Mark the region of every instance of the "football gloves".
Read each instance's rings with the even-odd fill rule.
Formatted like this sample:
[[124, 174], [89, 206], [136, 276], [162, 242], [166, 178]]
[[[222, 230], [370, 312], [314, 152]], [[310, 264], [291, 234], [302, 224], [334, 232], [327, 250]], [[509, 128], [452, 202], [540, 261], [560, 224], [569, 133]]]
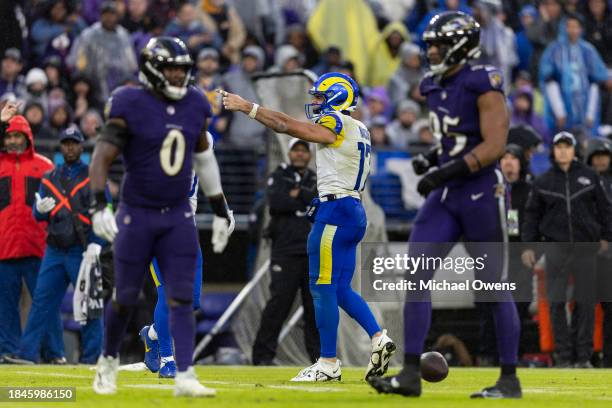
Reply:
[[417, 186], [417, 190], [422, 196], [426, 197], [434, 190], [439, 187], [447, 181], [451, 179], [464, 176], [470, 174], [470, 170], [468, 164], [463, 158], [459, 158], [446, 163], [437, 169], [426, 174], [419, 182]]
[[234, 230], [235, 226], [235, 221], [233, 215], [233, 211], [228, 210], [227, 214], [228, 218], [215, 215], [213, 219], [212, 226], [212, 233], [211, 242], [213, 246], [213, 253], [219, 253], [223, 252], [228, 242], [230, 236]]
[[35, 195], [36, 201], [35, 205], [36, 207], [36, 211], [41, 214], [45, 214], [50, 212], [51, 211], [52, 211], [56, 204], [56, 200], [51, 197], [47, 197], [41, 198], [40, 194], [37, 192]]
[[105, 206], [104, 208], [93, 213], [92, 220], [92, 224], [94, 233], [98, 236], [110, 243], [113, 242], [118, 232], [118, 229], [114, 215], [112, 211], [109, 207]]

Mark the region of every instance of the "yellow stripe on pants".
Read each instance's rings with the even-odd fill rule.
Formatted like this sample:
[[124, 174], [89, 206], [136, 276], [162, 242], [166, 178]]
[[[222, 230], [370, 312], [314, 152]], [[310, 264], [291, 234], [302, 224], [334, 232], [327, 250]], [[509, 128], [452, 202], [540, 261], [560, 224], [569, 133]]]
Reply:
[[334, 225], [325, 225], [320, 242], [319, 276], [316, 284], [331, 284], [332, 278], [332, 268], [333, 264], [332, 255], [332, 247], [334, 236], [338, 227]]
[[160, 287], [160, 283], [157, 277], [157, 274], [156, 274], [153, 262], [151, 262], [150, 265], [150, 272], [154, 281], [156, 287]]

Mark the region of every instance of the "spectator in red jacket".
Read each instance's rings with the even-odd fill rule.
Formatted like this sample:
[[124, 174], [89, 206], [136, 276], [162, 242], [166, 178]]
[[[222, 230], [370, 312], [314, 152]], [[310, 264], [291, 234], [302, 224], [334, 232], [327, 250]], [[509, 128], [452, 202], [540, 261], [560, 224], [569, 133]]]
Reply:
[[[0, 362], [6, 362], [4, 356], [16, 353], [21, 335], [19, 308], [22, 280], [26, 282], [30, 294], [34, 293], [38, 271], [45, 248], [46, 224], [37, 222], [32, 214], [32, 209], [42, 176], [53, 168], [53, 164], [46, 158], [35, 153], [32, 132], [26, 119], [20, 115], [16, 115], [18, 104], [8, 102], [0, 113], [0, 275], [0, 350]], [[50, 361], [62, 356], [63, 348], [60, 316], [59, 311], [49, 321], [49, 334], [45, 341], [46, 359]]]

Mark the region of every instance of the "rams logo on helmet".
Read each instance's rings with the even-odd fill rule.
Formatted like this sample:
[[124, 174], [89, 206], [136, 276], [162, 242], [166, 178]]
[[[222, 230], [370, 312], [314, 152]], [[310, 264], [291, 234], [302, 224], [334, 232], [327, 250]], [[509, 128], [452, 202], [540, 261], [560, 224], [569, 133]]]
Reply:
[[319, 96], [323, 98], [324, 102], [320, 104], [315, 104], [311, 103], [305, 105], [306, 115], [309, 119], [315, 119], [327, 113], [335, 111], [353, 111], [357, 105], [359, 93], [359, 89], [355, 81], [347, 75], [336, 72], [332, 72], [323, 75], [314, 83], [313, 87], [309, 90], [309, 94]]

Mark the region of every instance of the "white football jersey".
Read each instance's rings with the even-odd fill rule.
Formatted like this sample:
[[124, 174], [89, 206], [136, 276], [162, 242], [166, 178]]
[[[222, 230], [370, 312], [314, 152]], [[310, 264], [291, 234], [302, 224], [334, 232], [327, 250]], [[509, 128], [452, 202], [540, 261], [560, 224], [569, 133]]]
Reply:
[[349, 194], [359, 198], [359, 192], [363, 190], [369, 174], [371, 161], [371, 144], [369, 131], [360, 121], [338, 112], [326, 114], [318, 118], [315, 123], [325, 126], [337, 135], [337, 141], [331, 144], [317, 144], [316, 151], [317, 186], [320, 197], [330, 194]]

